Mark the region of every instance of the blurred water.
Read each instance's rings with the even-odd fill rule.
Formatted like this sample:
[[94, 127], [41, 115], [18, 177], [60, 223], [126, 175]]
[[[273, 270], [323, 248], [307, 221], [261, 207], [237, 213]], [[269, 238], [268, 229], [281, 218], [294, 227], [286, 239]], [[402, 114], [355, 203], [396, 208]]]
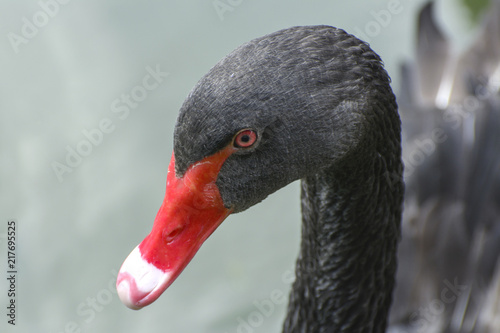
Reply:
[[[48, 0], [25, 2], [1, 0], [0, 105], [1, 184], [0, 201], [0, 267], [7, 272], [6, 234], [8, 219], [17, 221], [17, 247], [16, 326], [7, 325], [7, 281], [3, 278], [0, 284], [2, 307], [0, 331], [5, 332], [279, 332], [287, 303], [268, 305], [272, 293], [288, 294], [291, 270], [298, 250], [300, 223], [298, 183], [294, 183], [246, 212], [230, 217], [205, 244], [186, 270], [156, 303], [138, 312], [129, 310], [120, 303], [114, 289], [115, 275], [125, 257], [149, 232], [164, 194], [166, 171], [171, 153], [173, 127], [179, 107], [194, 84], [218, 60], [243, 42], [285, 27], [310, 24], [329, 24], [367, 36], [372, 46], [384, 59], [397, 89], [399, 63], [411, 55], [416, 12], [423, 1], [378, 0], [368, 3], [364, 1], [251, 1], [239, 0], [168, 2]], [[439, 4], [440, 14], [448, 17], [447, 29], [467, 32], [457, 9], [449, 1]], [[152, 90], [142, 89], [144, 77], [152, 71], [160, 72]], [[73, 166], [68, 167], [65, 160], [69, 152], [79, 149], [88, 156], [70, 158]], [[398, 12], [387, 18], [379, 17], [381, 10], [388, 10], [394, 5]], [[141, 97], [127, 105], [121, 95], [133, 93]], [[93, 145], [85, 144], [86, 134], [95, 140]], [[94, 130], [100, 127], [101, 136]]]

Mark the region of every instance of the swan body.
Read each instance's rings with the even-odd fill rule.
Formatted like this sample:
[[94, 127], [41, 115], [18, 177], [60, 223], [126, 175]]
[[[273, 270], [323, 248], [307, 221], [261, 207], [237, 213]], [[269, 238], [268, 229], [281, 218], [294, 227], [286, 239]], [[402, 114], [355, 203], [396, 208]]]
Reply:
[[500, 100], [499, 96], [500, 80], [500, 2], [495, 1], [474, 44], [462, 54], [455, 55], [448, 39], [434, 20], [432, 3], [427, 4], [421, 11], [418, 22], [417, 55], [415, 62], [404, 66], [401, 92], [398, 99], [403, 126], [406, 193], [401, 243], [399, 248], [397, 282], [390, 317], [391, 333], [440, 332], [458, 333], [473, 332], [487, 333], [500, 332]]

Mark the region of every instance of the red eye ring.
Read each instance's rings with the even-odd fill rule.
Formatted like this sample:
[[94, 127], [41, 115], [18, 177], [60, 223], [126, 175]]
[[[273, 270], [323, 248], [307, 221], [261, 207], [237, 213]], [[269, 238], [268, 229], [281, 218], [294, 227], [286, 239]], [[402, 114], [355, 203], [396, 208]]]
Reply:
[[254, 130], [250, 129], [244, 129], [239, 132], [235, 135], [233, 143], [234, 147], [239, 148], [248, 148], [254, 145], [257, 141], [257, 134]]

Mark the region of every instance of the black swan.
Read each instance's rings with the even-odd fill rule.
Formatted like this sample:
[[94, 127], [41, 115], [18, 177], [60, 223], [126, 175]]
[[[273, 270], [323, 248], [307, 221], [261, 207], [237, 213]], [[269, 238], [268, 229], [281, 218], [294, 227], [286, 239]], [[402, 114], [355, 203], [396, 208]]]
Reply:
[[400, 121], [389, 78], [378, 55], [365, 43], [340, 29], [327, 26], [304, 26], [282, 30], [244, 44], [220, 61], [195, 86], [181, 108], [174, 134], [174, 150], [168, 172], [165, 199], [157, 215], [151, 232], [131, 253], [122, 265], [117, 280], [117, 288], [121, 301], [132, 309], [141, 308], [156, 300], [181, 272], [204, 241], [229, 214], [243, 211], [294, 180], [302, 179], [302, 239], [284, 332], [384, 332], [393, 291], [403, 196]]
[[[291, 181], [302, 178], [302, 239], [284, 332], [385, 332], [392, 295], [403, 191], [399, 116], [387, 75], [378, 56], [364, 43], [339, 29], [325, 26], [289, 28], [252, 41], [235, 50], [212, 69], [195, 87], [182, 107], [174, 135], [174, 151], [167, 178], [167, 193], [150, 235], [126, 258], [118, 277], [117, 286], [121, 300], [129, 307], [137, 309], [150, 304], [173, 282], [204, 241], [229, 214], [244, 210]], [[420, 14], [416, 65], [403, 67], [403, 84], [399, 98], [404, 131], [407, 188], [394, 303], [389, 316], [390, 332], [500, 332], [500, 266], [497, 262], [500, 251], [500, 101], [498, 94], [500, 83], [500, 6], [497, 1], [476, 44], [458, 60], [452, 56], [448, 42], [433, 20], [431, 3]], [[471, 101], [479, 101], [471, 111], [452, 107], [470, 105]], [[415, 155], [420, 149], [425, 158], [417, 160]]]

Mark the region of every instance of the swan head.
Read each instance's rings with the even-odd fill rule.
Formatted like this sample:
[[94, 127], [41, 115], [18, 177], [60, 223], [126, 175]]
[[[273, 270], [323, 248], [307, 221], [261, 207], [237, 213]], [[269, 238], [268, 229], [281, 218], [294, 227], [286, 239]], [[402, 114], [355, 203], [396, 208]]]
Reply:
[[155, 220], [152, 231], [124, 262], [118, 277], [117, 286], [120, 298], [130, 308], [140, 308], [153, 302], [169, 286], [191, 259], [204, 241], [229, 214], [245, 210], [292, 181], [314, 174], [327, 167], [343, 169], [365, 162], [374, 152], [381, 154], [395, 148], [386, 146], [384, 136], [388, 135], [399, 141], [399, 119], [388, 76], [379, 58], [367, 44], [341, 30], [326, 26], [311, 26], [286, 29], [254, 40], [241, 46], [219, 62], [198, 82], [182, 105], [174, 133], [174, 151], [168, 173], [165, 199]]

